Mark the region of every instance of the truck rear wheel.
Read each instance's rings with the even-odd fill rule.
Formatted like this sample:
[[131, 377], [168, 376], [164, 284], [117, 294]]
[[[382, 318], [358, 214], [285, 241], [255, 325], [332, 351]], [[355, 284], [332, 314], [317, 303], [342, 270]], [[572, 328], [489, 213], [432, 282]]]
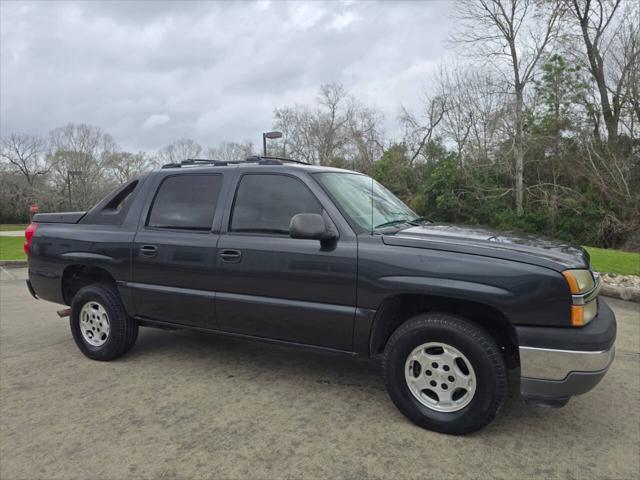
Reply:
[[412, 318], [398, 328], [388, 341], [384, 354], [383, 366], [385, 385], [392, 400], [401, 412], [414, 423], [424, 428], [448, 434], [466, 434], [478, 430], [492, 421], [504, 400], [507, 388], [506, 368], [500, 349], [490, 335], [474, 324], [460, 317], [443, 313], [426, 313]]
[[74, 297], [71, 305], [70, 328], [76, 344], [84, 355], [94, 360], [105, 361], [113, 360], [127, 352], [133, 347], [138, 335], [138, 323], [127, 315], [117, 292], [113, 287], [105, 284], [95, 284], [81, 288]]

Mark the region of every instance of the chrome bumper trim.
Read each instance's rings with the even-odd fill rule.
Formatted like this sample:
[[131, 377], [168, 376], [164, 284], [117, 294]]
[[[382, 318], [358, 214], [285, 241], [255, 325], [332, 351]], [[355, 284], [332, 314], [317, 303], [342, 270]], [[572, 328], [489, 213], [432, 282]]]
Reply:
[[519, 349], [521, 369], [521, 377], [537, 379], [560, 381], [565, 379], [571, 372], [597, 372], [607, 369], [614, 358], [615, 352], [613, 345], [610, 350], [596, 351], [583, 351], [550, 349], [520, 346]]

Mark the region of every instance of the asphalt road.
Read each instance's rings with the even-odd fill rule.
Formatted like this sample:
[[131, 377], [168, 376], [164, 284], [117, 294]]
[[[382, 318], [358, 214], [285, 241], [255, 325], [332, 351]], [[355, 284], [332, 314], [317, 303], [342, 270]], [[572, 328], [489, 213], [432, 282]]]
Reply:
[[0, 270], [0, 477], [4, 479], [102, 478], [106, 479], [145, 478], [392, 478], [640, 478], [640, 305], [610, 299], [620, 324], [616, 359], [608, 375], [592, 393], [574, 399], [563, 409], [540, 409], [524, 405], [515, 386], [496, 420], [488, 428], [468, 437], [453, 437], [430, 432], [411, 425], [395, 408], [385, 393], [378, 363], [332, 354], [259, 344], [210, 335], [143, 329], [134, 350], [122, 359], [108, 364], [88, 360], [75, 348], [67, 323], [56, 316], [57, 305], [31, 299], [24, 285], [25, 269]]

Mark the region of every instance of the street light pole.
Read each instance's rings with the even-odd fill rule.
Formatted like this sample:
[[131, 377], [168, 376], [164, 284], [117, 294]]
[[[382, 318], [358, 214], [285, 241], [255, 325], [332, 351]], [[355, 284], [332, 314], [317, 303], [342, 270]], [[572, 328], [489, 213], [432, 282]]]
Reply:
[[282, 132], [276, 131], [273, 131], [269, 132], [265, 132], [261, 135], [263, 135], [263, 156], [267, 157], [267, 139], [275, 139], [280, 138], [283, 136]]
[[72, 211], [72, 205], [71, 186], [71, 177], [69, 171], [68, 173], [68, 177], [67, 181], [68, 185], [68, 197], [69, 207], [69, 211]]
[[68, 170], [67, 172], [68, 176], [67, 181], [68, 179], [68, 192], [69, 210], [72, 211], [73, 209], [72, 203], [71, 184], [71, 180], [73, 176], [77, 176], [83, 173], [79, 170]]

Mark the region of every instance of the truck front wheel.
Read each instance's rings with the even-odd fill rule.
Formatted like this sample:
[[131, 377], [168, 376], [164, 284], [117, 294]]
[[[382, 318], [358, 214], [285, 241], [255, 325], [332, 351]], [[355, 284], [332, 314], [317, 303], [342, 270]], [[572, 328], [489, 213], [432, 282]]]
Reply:
[[507, 387], [506, 369], [501, 351], [491, 336], [476, 325], [462, 318], [444, 313], [426, 313], [414, 317], [403, 324], [393, 333], [385, 348], [383, 366], [385, 385], [392, 400], [402, 413], [416, 424], [424, 428], [448, 434], [466, 434], [478, 430], [492, 421], [505, 398]]
[[70, 328], [76, 344], [84, 355], [94, 360], [105, 361], [112, 360], [124, 354], [132, 348], [137, 338], [138, 332], [138, 323], [127, 315], [117, 292], [113, 287], [105, 284], [95, 284], [81, 288], [74, 297], [71, 305]]

